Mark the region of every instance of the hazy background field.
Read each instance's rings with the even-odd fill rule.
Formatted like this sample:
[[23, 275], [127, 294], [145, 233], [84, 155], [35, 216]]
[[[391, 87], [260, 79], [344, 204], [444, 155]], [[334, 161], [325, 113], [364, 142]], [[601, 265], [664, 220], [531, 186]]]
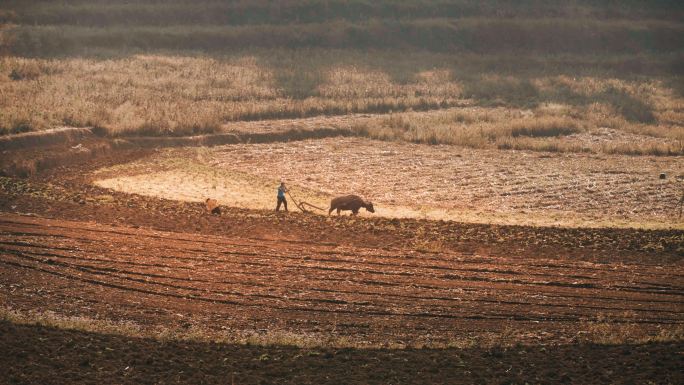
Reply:
[[[675, 1], [516, 1], [322, 1], [195, 1], [8, 1], [0, 13], [2, 58], [0, 62], [0, 133], [5, 134], [67, 126], [92, 127], [107, 135], [183, 135], [220, 132], [226, 122], [361, 113], [393, 113], [387, 117], [355, 126], [355, 134], [379, 139], [462, 145], [478, 148], [523, 149], [550, 151], [669, 155], [683, 155], [684, 123], [684, 5]], [[637, 136], [617, 144], [596, 146], [565, 140], [569, 135], [590, 135], [608, 130]], [[478, 114], [451, 112], [422, 114], [418, 112], [475, 105], [486, 109]]]

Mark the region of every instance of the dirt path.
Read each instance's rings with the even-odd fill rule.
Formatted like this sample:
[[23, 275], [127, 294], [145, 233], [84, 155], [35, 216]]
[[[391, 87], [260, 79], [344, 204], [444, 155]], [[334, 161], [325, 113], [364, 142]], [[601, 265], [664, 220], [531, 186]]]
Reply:
[[681, 328], [684, 323], [684, 268], [679, 264], [667, 267], [639, 264], [605, 266], [588, 262], [497, 257], [462, 253], [420, 253], [408, 250], [384, 250], [318, 245], [307, 242], [288, 242], [176, 233], [8, 215], [0, 219], [0, 261], [2, 276], [2, 302], [12, 308], [53, 310], [61, 314], [132, 321], [145, 325], [206, 328], [215, 331], [227, 328], [245, 331], [286, 331], [308, 336], [329, 335], [359, 344], [404, 344], [447, 343], [508, 333], [510, 338], [524, 342], [571, 342], [591, 323], [609, 323], [614, 326], [639, 324], [639, 333], [653, 334], [660, 330]]

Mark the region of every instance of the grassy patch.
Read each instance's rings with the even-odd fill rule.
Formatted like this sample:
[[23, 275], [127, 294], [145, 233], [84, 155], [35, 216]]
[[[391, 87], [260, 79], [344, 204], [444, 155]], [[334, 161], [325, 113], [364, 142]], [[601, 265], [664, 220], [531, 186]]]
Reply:
[[[259, 346], [289, 346], [307, 349], [323, 348], [388, 349], [408, 349], [487, 348], [519, 346], [520, 338], [529, 338], [530, 331], [526, 329], [517, 329], [511, 326], [504, 328], [501, 332], [472, 334], [452, 338], [445, 342], [423, 342], [411, 345], [389, 341], [382, 344], [371, 344], [350, 337], [274, 330], [263, 332], [244, 330], [221, 331], [211, 330], [197, 326], [180, 329], [161, 327], [148, 327], [132, 322], [122, 321], [116, 322], [79, 316], [64, 316], [50, 311], [21, 312], [9, 309], [0, 309], [0, 320], [22, 325], [35, 325], [66, 330], [72, 330], [102, 334], [110, 334], [130, 337], [149, 338], [161, 341], [187, 341], [211, 343]], [[584, 323], [577, 337], [583, 343], [592, 343], [604, 345], [614, 345], [674, 342], [683, 341], [684, 331], [681, 327], [662, 327], [657, 334], [641, 332], [638, 324], [595, 321]], [[269, 360], [264, 355], [262, 360]]]
[[605, 101], [613, 106], [629, 121], [644, 123], [654, 123], [656, 118], [653, 112], [653, 107], [646, 101], [615, 87], [609, 87], [607, 90], [597, 96], [596, 100]]
[[477, 80], [465, 82], [464, 89], [464, 96], [478, 100], [487, 104], [521, 106], [533, 106], [538, 103], [539, 91], [536, 86], [526, 79], [521, 79], [510, 77], [489, 76]]
[[636, 155], [665, 156], [681, 156], [684, 152], [684, 142], [680, 142], [674, 143], [657, 143], [637, 144], [633, 143], [629, 144], [604, 144], [602, 147], [602, 152], [609, 154]]
[[[630, 122], [620, 115], [614, 116], [614, 109], [610, 106], [588, 108], [546, 104], [532, 110], [503, 108], [474, 108], [422, 113], [414, 112], [398, 113], [382, 118], [367, 120], [354, 126], [353, 131], [358, 135], [369, 138], [429, 144], [448, 144], [480, 149], [525, 150], [548, 152], [586, 152], [631, 155], [676, 156], [684, 154], [683, 130], [678, 126], [658, 126]], [[606, 125], [612, 129], [611, 134], [605, 134]], [[606, 114], [613, 117], [606, 120]]]
[[510, 136], [515, 137], [525, 136], [530, 137], [555, 137], [568, 135], [581, 132], [581, 128], [577, 122], [569, 118], [563, 118], [551, 117], [518, 122], [512, 124], [510, 130]]
[[344, 337], [313, 335], [276, 330], [263, 333], [242, 330], [231, 332], [211, 330], [198, 326], [180, 329], [160, 327], [148, 327], [132, 322], [121, 321], [117, 322], [78, 316], [64, 316], [50, 311], [42, 312], [20, 312], [8, 309], [0, 309], [0, 319], [17, 324], [28, 325], [37, 325], [68, 330], [74, 330], [104, 334], [111, 334], [132, 337], [151, 338], [162, 341], [189, 341], [262, 346], [293, 346], [303, 348], [330, 347], [347, 348], [365, 348], [374, 346], [365, 346], [358, 342], [354, 342]]
[[[286, 60], [279, 59], [288, 55], [282, 52], [263, 59], [247, 54], [221, 59], [140, 55], [120, 60], [44, 60], [13, 58], [0, 58], [0, 90], [12, 97], [0, 101], [4, 113], [0, 117], [0, 132], [9, 133], [28, 130], [39, 130], [60, 125], [101, 127], [102, 131], [114, 135], [130, 134], [151, 135], [184, 135], [217, 132], [223, 123], [231, 121], [306, 117], [327, 114], [337, 115], [360, 112], [379, 112], [432, 109], [455, 105], [460, 102], [458, 84], [451, 79], [428, 74], [421, 74], [414, 83], [399, 84], [387, 79], [383, 73], [367, 68], [357, 68], [335, 65], [327, 66], [345, 56], [345, 52], [319, 52], [316, 61], [307, 60], [303, 51]], [[357, 83], [367, 85], [360, 94], [356, 90]]]
[[[399, 140], [418, 143], [459, 145], [474, 148], [491, 148], [496, 147], [504, 149], [517, 148], [513, 143], [518, 143], [528, 138], [554, 138], [584, 131], [578, 120], [567, 117], [541, 116], [515, 117], [515, 113], [500, 109], [492, 113], [479, 110], [441, 112], [429, 114], [410, 113], [394, 114], [388, 117], [356, 126], [355, 130], [359, 135], [384, 140]], [[546, 150], [553, 151], [553, 146], [548, 146]]]
[[[666, 2], [657, 4], [632, 2], [623, 9], [593, 2], [575, 4], [534, 2], [528, 6], [495, 0], [485, 2], [421, 0], [416, 2], [318, 1], [291, 0], [275, 3], [221, 2], [201, 0], [190, 5], [181, 1], [96, 1], [68, 0], [58, 3], [10, 0], [0, 15], [0, 53], [13, 52], [0, 58], [0, 92], [7, 97], [0, 101], [0, 133], [7, 134], [65, 125], [94, 127], [112, 135], [187, 135], [220, 131], [223, 123], [232, 121], [295, 118], [356, 113], [378, 113], [433, 110], [471, 103], [489, 107], [536, 108], [548, 102], [583, 107], [598, 103], [612, 107], [612, 114], [632, 123], [655, 125], [662, 119], [677, 127], [683, 118], [676, 112], [681, 81], [682, 7]], [[480, 140], [443, 127], [411, 134], [417, 142], [440, 143], [452, 136], [461, 136], [460, 142]], [[663, 87], [676, 90], [663, 97]], [[544, 134], [555, 138], [556, 128]], [[523, 129], [517, 137], [529, 137]]]

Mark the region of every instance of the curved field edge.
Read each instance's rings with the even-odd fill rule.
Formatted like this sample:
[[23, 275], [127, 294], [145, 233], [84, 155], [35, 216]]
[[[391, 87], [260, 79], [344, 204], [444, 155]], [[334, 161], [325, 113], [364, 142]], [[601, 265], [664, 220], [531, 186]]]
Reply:
[[[435, 146], [378, 141], [351, 137], [335, 137], [299, 141], [226, 145], [207, 148], [168, 149], [136, 161], [95, 170], [91, 175], [91, 184], [123, 193], [200, 203], [209, 197], [226, 206], [263, 210], [273, 209], [272, 190], [282, 179], [292, 188], [292, 198], [327, 209], [331, 198], [348, 193], [356, 193], [375, 203], [377, 213], [371, 214], [361, 211], [363, 217], [410, 218], [477, 223], [542, 226], [660, 229], [681, 229], [684, 223], [678, 215], [679, 187], [678, 183], [680, 159], [667, 157], [641, 157], [648, 162], [634, 162], [632, 158], [613, 155], [569, 154], [543, 154], [532, 152], [469, 149], [452, 146]], [[667, 178], [658, 179], [662, 172]], [[315, 210], [317, 215], [328, 213]]]

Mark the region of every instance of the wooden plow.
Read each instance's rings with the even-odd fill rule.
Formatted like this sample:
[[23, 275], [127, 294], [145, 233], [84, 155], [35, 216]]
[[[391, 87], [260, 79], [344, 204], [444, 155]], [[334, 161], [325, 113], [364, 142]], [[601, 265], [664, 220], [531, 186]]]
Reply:
[[287, 191], [288, 196], [290, 197], [292, 201], [298, 209], [305, 213], [310, 213], [314, 211], [310, 210], [311, 209], [315, 209], [320, 210], [324, 212], [327, 210], [325, 209], [303, 201], [297, 201], [290, 191]]

